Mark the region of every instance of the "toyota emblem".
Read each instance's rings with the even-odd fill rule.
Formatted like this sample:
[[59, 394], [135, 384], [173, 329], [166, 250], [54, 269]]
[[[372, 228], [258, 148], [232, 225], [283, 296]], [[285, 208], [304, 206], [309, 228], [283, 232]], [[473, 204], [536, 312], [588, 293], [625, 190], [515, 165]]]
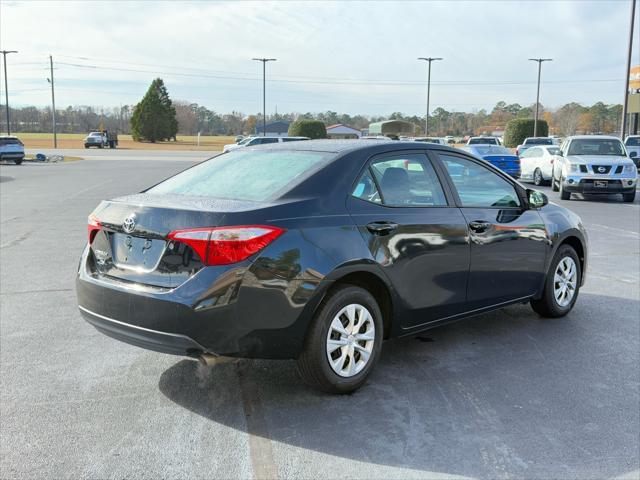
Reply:
[[600, 166], [599, 168], [598, 166], [598, 172], [601, 173], [605, 173], [606, 169], [604, 166]]
[[136, 223], [133, 214], [125, 219], [122, 225], [123, 229], [126, 233], [132, 233], [135, 229]]

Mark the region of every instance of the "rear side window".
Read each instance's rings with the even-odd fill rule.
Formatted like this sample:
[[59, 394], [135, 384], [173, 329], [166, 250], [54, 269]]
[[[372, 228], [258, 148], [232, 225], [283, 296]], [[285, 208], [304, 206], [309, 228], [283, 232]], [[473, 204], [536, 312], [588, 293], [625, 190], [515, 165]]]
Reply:
[[440, 157], [454, 184], [463, 207], [520, 207], [520, 201], [514, 187], [502, 177], [483, 166], [461, 157], [440, 154]]
[[15, 138], [0, 138], [0, 145], [4, 146], [5, 145], [22, 145], [22, 143], [19, 139]]
[[390, 157], [371, 163], [369, 176], [373, 175], [380, 190], [380, 196], [383, 204], [390, 206], [446, 206], [447, 202], [441, 185], [431, 164], [424, 155], [416, 154], [409, 154]]
[[153, 187], [145, 192], [152, 194], [173, 194], [253, 201], [266, 201], [277, 198], [326, 165], [335, 155], [327, 152], [252, 150], [238, 149], [211, 159], [176, 175]]
[[352, 193], [353, 196], [360, 199], [375, 203], [381, 203], [381, 199], [377, 188], [369, 169], [367, 169], [362, 175], [358, 181]]

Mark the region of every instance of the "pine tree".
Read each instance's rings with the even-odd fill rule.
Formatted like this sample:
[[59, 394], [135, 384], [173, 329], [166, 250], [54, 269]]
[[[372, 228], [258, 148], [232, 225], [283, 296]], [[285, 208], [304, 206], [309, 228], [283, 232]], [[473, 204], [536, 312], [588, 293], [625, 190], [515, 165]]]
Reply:
[[131, 120], [132, 134], [135, 141], [141, 141], [145, 140], [154, 143], [157, 141], [175, 139], [178, 127], [175, 108], [173, 106], [163, 81], [158, 77], [151, 84], [142, 100], [135, 106]]

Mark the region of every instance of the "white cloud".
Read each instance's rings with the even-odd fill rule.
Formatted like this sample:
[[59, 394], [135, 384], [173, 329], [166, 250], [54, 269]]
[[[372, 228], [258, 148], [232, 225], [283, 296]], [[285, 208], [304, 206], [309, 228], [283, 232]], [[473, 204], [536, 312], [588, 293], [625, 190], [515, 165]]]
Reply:
[[[216, 110], [254, 112], [261, 110], [261, 64], [249, 60], [256, 56], [276, 57], [279, 61], [268, 64], [268, 108], [283, 111], [344, 111], [354, 113], [424, 112], [425, 85], [388, 85], [384, 81], [423, 82], [426, 78], [426, 65], [415, 58], [419, 56], [441, 56], [446, 59], [433, 65], [432, 108], [443, 106], [451, 111], [490, 108], [499, 100], [529, 104], [535, 100], [536, 65], [526, 59], [535, 55], [555, 58], [543, 67], [542, 103], [553, 107], [571, 101], [590, 103], [600, 100], [610, 103], [620, 102], [624, 72], [629, 2], [448, 2], [281, 2], [4, 2], [0, 3], [0, 40], [3, 48], [21, 51], [8, 58], [11, 104], [49, 104], [47, 57], [51, 52], [56, 62], [57, 102], [59, 106], [70, 104], [113, 105], [137, 102], [154, 76], [163, 76], [173, 98], [195, 101]], [[367, 79], [361, 84], [335, 84], [335, 80]], [[81, 68], [65, 64], [95, 65], [101, 68]]]

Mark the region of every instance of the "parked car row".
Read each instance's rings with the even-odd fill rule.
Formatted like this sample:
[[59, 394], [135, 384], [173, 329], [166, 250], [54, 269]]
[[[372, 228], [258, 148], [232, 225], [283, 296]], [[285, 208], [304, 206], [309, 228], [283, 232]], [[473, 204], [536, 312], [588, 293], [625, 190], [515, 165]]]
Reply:
[[543, 145], [528, 148], [520, 157], [521, 179], [539, 185], [550, 182], [553, 190], [559, 192], [561, 200], [569, 200], [572, 193], [605, 194], [621, 194], [625, 202], [635, 201], [638, 172], [636, 164], [637, 154], [629, 155], [620, 139], [610, 136], [594, 136], [577, 136], [569, 137], [563, 142], [562, 147]]

